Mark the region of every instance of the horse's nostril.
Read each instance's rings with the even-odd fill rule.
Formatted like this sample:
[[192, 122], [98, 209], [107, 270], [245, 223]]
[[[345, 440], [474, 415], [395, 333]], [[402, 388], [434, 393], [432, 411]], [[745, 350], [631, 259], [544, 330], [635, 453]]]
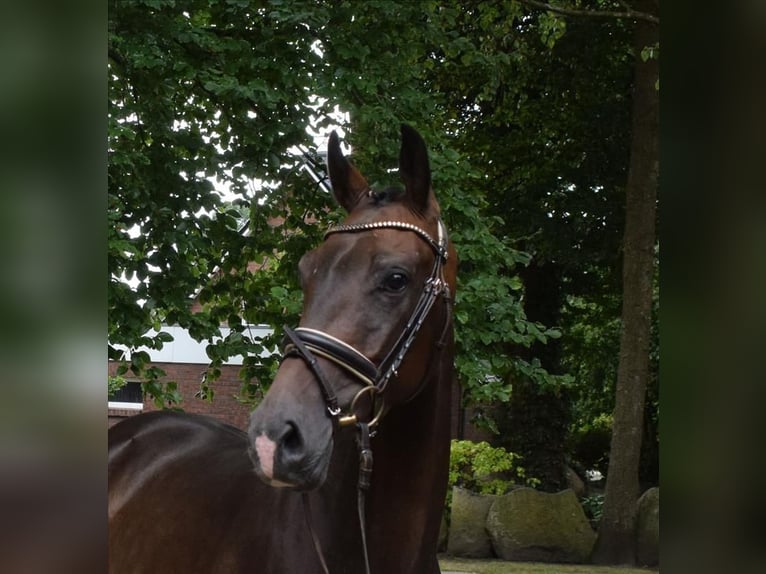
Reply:
[[280, 444], [283, 449], [294, 452], [301, 449], [303, 445], [303, 440], [301, 434], [294, 422], [287, 422], [285, 429], [280, 438]]

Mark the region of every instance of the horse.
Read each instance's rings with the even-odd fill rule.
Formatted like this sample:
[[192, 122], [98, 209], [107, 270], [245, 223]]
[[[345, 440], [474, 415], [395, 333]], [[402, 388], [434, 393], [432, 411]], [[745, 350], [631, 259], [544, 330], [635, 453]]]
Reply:
[[441, 217], [432, 186], [427, 147], [419, 132], [402, 124], [399, 171], [405, 187], [375, 190], [343, 153], [336, 132], [329, 135], [327, 163], [333, 195], [347, 215], [341, 224], [328, 230], [322, 243], [301, 258], [299, 269], [304, 298], [300, 324], [294, 329], [285, 326], [286, 342], [278, 371], [265, 397], [251, 414], [247, 433], [205, 416], [169, 411], [150, 412], [126, 419], [109, 430], [108, 444], [109, 573], [177, 573], [339, 574], [365, 572], [375, 574], [432, 574], [440, 572], [436, 552], [447, 483], [450, 441], [450, 412], [454, 343], [451, 311], [456, 281], [456, 254]]

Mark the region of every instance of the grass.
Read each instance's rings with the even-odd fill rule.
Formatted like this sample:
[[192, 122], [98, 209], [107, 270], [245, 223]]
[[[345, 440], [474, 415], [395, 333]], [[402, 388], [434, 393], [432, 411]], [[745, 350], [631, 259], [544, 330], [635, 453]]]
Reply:
[[447, 571], [477, 574], [649, 574], [658, 573], [659, 569], [654, 569], [631, 567], [603, 566], [585, 565], [536, 563], [530, 562], [510, 562], [498, 560], [476, 560], [447, 557], [440, 557], [439, 561], [442, 572]]

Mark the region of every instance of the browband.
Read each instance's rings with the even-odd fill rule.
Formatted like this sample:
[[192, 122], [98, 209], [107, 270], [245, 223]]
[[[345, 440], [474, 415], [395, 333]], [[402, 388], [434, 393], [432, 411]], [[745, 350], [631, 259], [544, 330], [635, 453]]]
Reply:
[[445, 263], [447, 259], [447, 250], [446, 233], [443, 222], [439, 218], [438, 223], [438, 237], [436, 241], [423, 229], [415, 225], [404, 222], [392, 221], [383, 221], [355, 224], [341, 225], [329, 228], [325, 233], [325, 239], [331, 234], [347, 232], [361, 232], [379, 229], [399, 229], [411, 231], [417, 234], [432, 247], [437, 255], [442, 258]]

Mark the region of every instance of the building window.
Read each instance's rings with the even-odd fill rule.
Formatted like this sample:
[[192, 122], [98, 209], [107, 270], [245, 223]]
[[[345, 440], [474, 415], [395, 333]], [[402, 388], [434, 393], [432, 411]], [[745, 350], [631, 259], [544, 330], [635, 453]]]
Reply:
[[120, 388], [108, 396], [108, 409], [143, 410], [143, 393], [141, 383], [134, 381], [128, 381], [125, 385]]

